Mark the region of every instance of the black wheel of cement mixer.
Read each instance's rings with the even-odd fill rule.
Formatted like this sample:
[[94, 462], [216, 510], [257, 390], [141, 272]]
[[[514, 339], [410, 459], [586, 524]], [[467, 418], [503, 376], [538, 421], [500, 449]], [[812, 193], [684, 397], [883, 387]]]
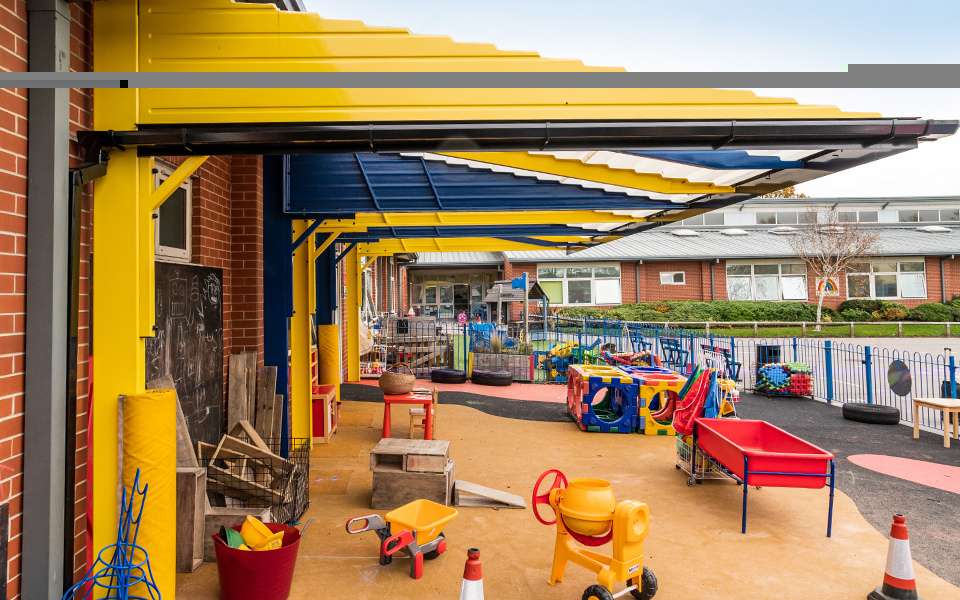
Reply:
[[652, 570], [644, 567], [642, 573], [639, 583], [636, 578], [629, 581], [630, 585], [640, 585], [639, 589], [631, 590], [631, 595], [639, 600], [650, 600], [655, 596], [658, 590], [658, 583], [655, 575]]
[[580, 600], [614, 600], [613, 594], [605, 587], [601, 585], [590, 585], [584, 592]]

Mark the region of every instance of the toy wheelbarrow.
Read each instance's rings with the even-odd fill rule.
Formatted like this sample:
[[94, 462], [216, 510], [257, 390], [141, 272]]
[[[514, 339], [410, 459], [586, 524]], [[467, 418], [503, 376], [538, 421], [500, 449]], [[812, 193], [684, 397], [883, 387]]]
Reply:
[[346, 524], [346, 531], [350, 534], [357, 534], [369, 531], [375, 532], [380, 540], [379, 562], [382, 566], [390, 564], [394, 555], [403, 550], [411, 559], [410, 576], [415, 579], [421, 578], [424, 560], [432, 560], [447, 550], [442, 527], [457, 515], [457, 510], [425, 499], [418, 499], [389, 512], [383, 517], [377, 514], [371, 514], [350, 519]]

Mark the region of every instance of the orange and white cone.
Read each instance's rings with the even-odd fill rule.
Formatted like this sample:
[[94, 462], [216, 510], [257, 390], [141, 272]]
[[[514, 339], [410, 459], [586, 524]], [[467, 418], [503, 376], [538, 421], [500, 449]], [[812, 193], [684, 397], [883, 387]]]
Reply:
[[465, 563], [463, 578], [459, 600], [483, 600], [484, 598], [482, 575], [482, 568], [479, 556], [479, 550], [476, 548], [469, 548], [467, 552], [468, 557]]
[[867, 596], [867, 600], [919, 600], [913, 566], [905, 517], [901, 514], [894, 514], [891, 529], [886, 566], [882, 585]]

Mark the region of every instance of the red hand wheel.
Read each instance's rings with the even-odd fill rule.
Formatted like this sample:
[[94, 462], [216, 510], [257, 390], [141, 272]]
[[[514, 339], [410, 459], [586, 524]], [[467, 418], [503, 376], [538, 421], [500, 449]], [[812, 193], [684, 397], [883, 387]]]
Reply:
[[[542, 524], [550, 526], [555, 524], [557, 520], [555, 514], [553, 520], [549, 521], [543, 518], [540, 513], [538, 507], [541, 505], [549, 505], [550, 492], [555, 489], [563, 489], [567, 487], [568, 481], [563, 472], [556, 469], [551, 469], [542, 473], [537, 480], [533, 489], [532, 500], [532, 507], [535, 518]], [[554, 475], [553, 481], [549, 488], [542, 494], [538, 494], [542, 484], [547, 477], [552, 474]]]

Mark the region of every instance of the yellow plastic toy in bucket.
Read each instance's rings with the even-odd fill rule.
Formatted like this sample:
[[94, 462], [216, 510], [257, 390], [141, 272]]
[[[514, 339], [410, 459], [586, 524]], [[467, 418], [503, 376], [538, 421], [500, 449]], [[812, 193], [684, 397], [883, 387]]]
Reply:
[[245, 545], [254, 550], [274, 550], [282, 547], [283, 532], [281, 531], [274, 533], [255, 517], [248, 515], [242, 523], [240, 533], [244, 541]]

